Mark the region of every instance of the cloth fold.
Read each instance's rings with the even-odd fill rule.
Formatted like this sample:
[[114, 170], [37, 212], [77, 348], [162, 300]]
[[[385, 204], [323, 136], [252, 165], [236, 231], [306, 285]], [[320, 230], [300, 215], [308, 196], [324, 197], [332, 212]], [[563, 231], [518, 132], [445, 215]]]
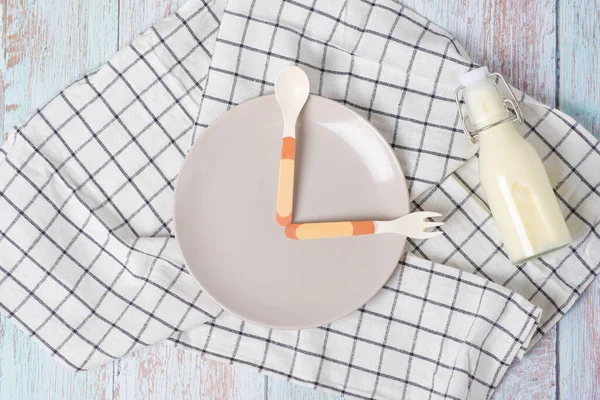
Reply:
[[[543, 156], [575, 240], [573, 247], [515, 267], [507, 259], [478, 182], [474, 145], [462, 136], [453, 96], [457, 76], [475, 67], [462, 47], [449, 34], [403, 6], [389, 1], [337, 0], [328, 2], [243, 0], [234, 2], [189, 0], [177, 13], [163, 20], [119, 52], [108, 63], [67, 88], [11, 133], [0, 155], [0, 309], [70, 368], [87, 370], [162, 339], [217, 359], [245, 365], [292, 381], [356, 398], [488, 398], [509, 366], [561, 318], [595, 276], [600, 262], [597, 230], [600, 182], [593, 172], [600, 162], [597, 142], [586, 131], [558, 110], [547, 108], [518, 92], [527, 118], [521, 131]], [[325, 327], [300, 331], [271, 330], [249, 324], [223, 311], [188, 275], [172, 231], [171, 198], [179, 167], [194, 140], [218, 116], [247, 99], [272, 92], [276, 74], [284, 65], [298, 64], [310, 76], [312, 93], [335, 99], [357, 111], [377, 127], [395, 151], [407, 176], [413, 208], [441, 211], [446, 217], [443, 236], [433, 241], [409, 242], [409, 251], [382, 290], [358, 311]]]

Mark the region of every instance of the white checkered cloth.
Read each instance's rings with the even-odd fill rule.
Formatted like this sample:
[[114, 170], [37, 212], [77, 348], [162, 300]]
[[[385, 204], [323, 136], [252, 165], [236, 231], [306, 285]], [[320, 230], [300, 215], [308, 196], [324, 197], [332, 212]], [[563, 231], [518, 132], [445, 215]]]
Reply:
[[[238, 0], [234, 2], [190, 0], [178, 13], [163, 20], [97, 70], [70, 86], [13, 131], [0, 152], [0, 291], [0, 309], [63, 363], [81, 371], [118, 358], [137, 348], [164, 340], [213, 358], [244, 365], [296, 382], [359, 399], [489, 398], [511, 363], [562, 317], [598, 272], [599, 264], [600, 152], [594, 138], [567, 116], [520, 94], [526, 119], [522, 132], [543, 157], [575, 241], [571, 247], [522, 265], [511, 266], [478, 184], [474, 146], [462, 136], [453, 97], [457, 76], [475, 67], [463, 50], [446, 32], [394, 2], [361, 0], [299, 1]], [[309, 74], [312, 92], [342, 102], [370, 120], [389, 141], [406, 172], [414, 209], [436, 210], [445, 214], [444, 235], [432, 241], [410, 242], [409, 252], [379, 294], [350, 316], [324, 327], [300, 331], [271, 330], [249, 324], [225, 312], [203, 293], [186, 271], [172, 231], [171, 200], [178, 170], [195, 137], [229, 108], [252, 97], [272, 93], [275, 76], [282, 67], [296, 63]]]

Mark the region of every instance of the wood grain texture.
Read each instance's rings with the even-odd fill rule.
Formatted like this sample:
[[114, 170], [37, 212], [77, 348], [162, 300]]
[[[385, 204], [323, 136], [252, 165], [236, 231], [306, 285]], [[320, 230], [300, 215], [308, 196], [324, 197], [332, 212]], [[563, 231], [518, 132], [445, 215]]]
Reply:
[[425, 0], [399, 0], [403, 4], [429, 19], [449, 32], [462, 44], [474, 61], [488, 66], [490, 70], [503, 74], [510, 83], [548, 105], [554, 105], [556, 73], [555, 0], [473, 0], [451, 1]]
[[297, 384], [290, 383], [284, 380], [269, 378], [268, 393], [267, 399], [272, 400], [341, 400], [344, 398], [321, 391], [314, 390], [309, 387], [296, 385]]
[[117, 33], [118, 0], [81, 0], [76, 4], [68, 0], [39, 1], [31, 0], [7, 0], [4, 5], [2, 23], [2, 52], [4, 59], [1, 72], [4, 89], [4, 116], [3, 127], [5, 131], [27, 116], [37, 107], [41, 106], [67, 85], [88, 71], [101, 65], [116, 51]]
[[3, 316], [0, 316], [0, 399], [21, 400], [91, 399], [106, 400], [112, 399], [113, 391], [113, 364], [84, 373], [74, 373], [50, 357], [49, 353], [31, 339]]
[[526, 400], [546, 400], [555, 399], [557, 384], [555, 377], [557, 368], [556, 361], [555, 347], [556, 343], [556, 326], [540, 340], [528, 354], [521, 360], [516, 362], [510, 367], [493, 396], [493, 400], [507, 400], [511, 399]]
[[114, 400], [125, 400], [138, 399], [142, 400], [165, 399], [220, 399], [243, 400], [265, 400], [266, 377], [246, 368], [234, 368], [227, 364], [202, 359], [198, 353], [185, 351], [165, 344], [160, 344], [139, 351], [125, 357], [115, 364]]
[[559, 68], [560, 72], [559, 99], [561, 109], [572, 116], [593, 134], [600, 139], [600, 0], [587, 0], [577, 1], [559, 0], [558, 36], [560, 48], [560, 57]]
[[[560, 69], [559, 100], [560, 108], [572, 116], [596, 136], [600, 137], [600, 2], [592, 0], [572, 1], [560, 0], [559, 5], [558, 32], [560, 55]], [[600, 399], [600, 282], [597, 278], [586, 291], [574, 307], [562, 320], [559, 325], [559, 355], [560, 399], [568, 400], [589, 399]]]
[[206, 360], [201, 374], [202, 378], [203, 398], [210, 399], [252, 400], [262, 400], [267, 398], [266, 391], [268, 377], [257, 373], [250, 369], [246, 368], [233, 367], [220, 361]]
[[135, 37], [148, 29], [161, 18], [166, 16], [176, 11], [186, 0], [120, 0], [119, 27], [118, 44], [119, 48], [129, 45]]

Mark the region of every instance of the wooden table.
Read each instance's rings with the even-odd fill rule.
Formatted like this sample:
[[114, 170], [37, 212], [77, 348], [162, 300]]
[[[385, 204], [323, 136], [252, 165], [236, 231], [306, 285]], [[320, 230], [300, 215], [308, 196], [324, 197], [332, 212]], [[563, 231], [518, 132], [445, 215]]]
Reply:
[[[452, 33], [464, 44], [473, 58], [504, 74], [511, 83], [548, 104], [557, 106], [573, 116], [596, 135], [600, 135], [600, 1], [590, 0], [404, 0], [405, 4], [429, 18]], [[4, 59], [0, 80], [0, 124], [6, 130], [85, 72], [100, 65], [160, 17], [173, 12], [182, 1], [167, 0], [3, 0], [2, 5], [2, 54]], [[117, 362], [89, 372], [76, 374], [66, 370], [4, 317], [0, 317], [0, 399], [199, 399], [340, 399], [240, 368], [203, 360], [198, 355], [164, 346], [156, 346], [126, 357]], [[570, 312], [521, 362], [511, 368], [495, 395], [495, 399], [600, 399], [600, 281], [596, 280]]]

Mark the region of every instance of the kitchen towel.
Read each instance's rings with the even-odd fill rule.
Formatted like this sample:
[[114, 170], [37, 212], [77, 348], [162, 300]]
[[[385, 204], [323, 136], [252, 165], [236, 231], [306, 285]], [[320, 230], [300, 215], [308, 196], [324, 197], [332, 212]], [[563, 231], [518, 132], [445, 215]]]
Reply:
[[[107, 64], [71, 85], [11, 133], [0, 154], [0, 309], [63, 362], [78, 371], [102, 364], [143, 346], [168, 338], [172, 343], [224, 361], [242, 364], [300, 383], [357, 398], [488, 398], [515, 357], [519, 356], [564, 314], [594, 277], [598, 268], [597, 208], [600, 202], [593, 171], [600, 163], [596, 141], [571, 119], [520, 94], [527, 121], [522, 131], [544, 157], [575, 240], [572, 247], [542, 259], [514, 267], [509, 263], [477, 182], [475, 147], [461, 135], [452, 95], [458, 75], [475, 67], [461, 47], [446, 32], [394, 2], [357, 0], [320, 2], [246, 0], [233, 2], [189, 0], [179, 12], [163, 20], [113, 57]], [[443, 240], [411, 242], [410, 251], [381, 292], [354, 314], [325, 327], [301, 331], [268, 330], [245, 322], [221, 310], [188, 276], [172, 233], [171, 197], [177, 172], [195, 137], [215, 118], [239, 102], [272, 91], [275, 75], [281, 67], [297, 63], [311, 78], [313, 93], [339, 100], [371, 120], [393, 146], [407, 175], [414, 207], [438, 210], [447, 214]]]

